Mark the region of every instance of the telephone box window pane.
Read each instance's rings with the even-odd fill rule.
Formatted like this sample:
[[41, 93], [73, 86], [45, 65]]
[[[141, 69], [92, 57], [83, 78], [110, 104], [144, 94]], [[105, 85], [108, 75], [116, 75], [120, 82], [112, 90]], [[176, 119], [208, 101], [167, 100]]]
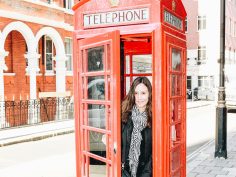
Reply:
[[179, 171], [175, 172], [176, 173], [170, 176], [174, 177], [181, 177], [181, 173], [182, 172]]
[[181, 123], [173, 125], [170, 127], [170, 133], [171, 147], [174, 147], [180, 144], [181, 142], [181, 136], [182, 130]]
[[104, 100], [105, 98], [105, 89], [104, 76], [92, 76], [88, 77], [88, 99], [100, 100]]
[[132, 59], [132, 63], [133, 73], [152, 73], [152, 55], [148, 54], [149, 55], [133, 55]]
[[90, 164], [89, 165], [89, 175], [87, 176], [92, 177], [107, 177], [106, 172], [106, 167], [105, 163], [99, 161], [95, 159], [90, 157], [89, 160]]
[[131, 87], [130, 82], [130, 77], [126, 77], [126, 95], [127, 95], [130, 89], [130, 85]]
[[105, 109], [105, 105], [101, 105], [89, 104], [88, 107], [88, 125], [94, 127], [104, 129], [106, 129], [106, 124]]
[[87, 50], [88, 60], [88, 72], [97, 71], [103, 71], [104, 69], [104, 46], [99, 47], [91, 48]]
[[181, 163], [181, 147], [179, 147], [175, 149], [171, 152], [171, 156], [169, 157], [171, 157], [170, 162], [171, 160], [171, 168], [170, 168], [172, 172], [176, 170], [176, 169], [180, 167]]
[[170, 119], [171, 119], [170, 121], [171, 123], [176, 122], [181, 120], [182, 112], [182, 107], [181, 100], [177, 99], [179, 100], [172, 100], [170, 103]]
[[181, 90], [182, 86], [181, 88], [182, 84], [182, 76], [178, 75], [177, 78], [176, 92], [176, 95], [181, 96]]
[[130, 74], [130, 56], [128, 55], [126, 55], [125, 59], [126, 57], [126, 74]]
[[182, 80], [182, 76], [178, 75], [171, 75], [171, 96], [181, 96]]
[[176, 49], [172, 48], [172, 70], [179, 71], [181, 70], [181, 51]]
[[[105, 136], [107, 135], [94, 131], [89, 131], [89, 151], [92, 153], [102, 157], [106, 158], [106, 146], [104, 142], [103, 143], [104, 136]], [[99, 161], [96, 163], [104, 163], [97, 160], [95, 161]], [[93, 164], [91, 161], [90, 164]]]
[[[152, 76], [144, 76], [148, 78], [151, 84], [152, 84]], [[133, 76], [133, 82], [137, 77], [139, 76], [135, 76], [134, 78]]]
[[175, 95], [176, 81], [176, 75], [171, 75], [171, 96], [174, 96]]

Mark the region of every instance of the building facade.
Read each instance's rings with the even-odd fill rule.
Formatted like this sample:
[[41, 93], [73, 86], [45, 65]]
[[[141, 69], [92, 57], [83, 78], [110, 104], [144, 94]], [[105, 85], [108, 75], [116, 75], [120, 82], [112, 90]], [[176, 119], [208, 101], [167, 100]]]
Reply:
[[[188, 97], [202, 99], [217, 100], [217, 94], [219, 83], [219, 75], [220, 43], [220, 0], [216, 0], [213, 2], [209, 0], [183, 0], [187, 13], [187, 24], [186, 28], [187, 42], [187, 49], [188, 47], [187, 56], [188, 63], [187, 68], [187, 83]], [[225, 79], [226, 89], [234, 87], [232, 84], [232, 79], [236, 74], [236, 5], [236, 0], [226, 0], [226, 34], [225, 57]], [[229, 91], [227, 95], [229, 96]]]
[[72, 46], [73, 24], [73, 12], [71, 9], [73, 5], [77, 1], [73, 0], [1, 0], [0, 3], [0, 84], [0, 101], [17, 100], [24, 100], [37, 99], [40, 92], [52, 92], [63, 93], [70, 90], [71, 95], [73, 94], [72, 69]]

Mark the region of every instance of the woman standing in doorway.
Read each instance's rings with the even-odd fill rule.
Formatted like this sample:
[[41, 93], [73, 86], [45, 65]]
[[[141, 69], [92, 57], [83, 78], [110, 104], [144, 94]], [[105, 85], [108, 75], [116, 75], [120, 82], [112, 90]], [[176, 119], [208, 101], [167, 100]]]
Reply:
[[152, 131], [151, 127], [152, 123], [152, 87], [150, 81], [145, 77], [139, 77], [134, 80], [132, 84], [129, 92], [122, 103], [122, 169], [126, 171], [132, 177], [152, 177]]

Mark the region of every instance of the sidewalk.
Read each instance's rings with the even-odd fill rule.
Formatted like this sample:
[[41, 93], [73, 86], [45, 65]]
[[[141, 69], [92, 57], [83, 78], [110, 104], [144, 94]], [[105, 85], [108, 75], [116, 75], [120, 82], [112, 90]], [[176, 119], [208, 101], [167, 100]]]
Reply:
[[186, 105], [187, 109], [198, 108], [196, 107], [207, 106], [215, 103], [213, 102], [215, 101], [211, 101], [199, 100], [197, 101], [187, 100], [187, 104]]
[[33, 141], [42, 139], [55, 136], [74, 132], [74, 119], [68, 119], [70, 120], [66, 120], [54, 122], [48, 122], [29, 126], [25, 126], [13, 128], [4, 129], [0, 129], [0, 147], [3, 146], [19, 143], [24, 142]]
[[227, 148], [227, 154], [228, 158], [227, 159], [221, 158], [214, 158], [215, 146], [215, 141], [213, 140], [206, 144], [200, 149], [196, 151], [187, 158], [187, 177], [236, 177], [236, 132], [231, 132], [233, 133], [228, 134], [227, 143], [228, 141]]

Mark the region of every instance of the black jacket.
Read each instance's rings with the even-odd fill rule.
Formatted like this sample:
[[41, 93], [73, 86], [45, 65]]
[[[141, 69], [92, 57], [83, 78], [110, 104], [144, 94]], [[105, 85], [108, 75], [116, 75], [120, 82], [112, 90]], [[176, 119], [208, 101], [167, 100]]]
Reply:
[[[151, 128], [147, 127], [143, 129], [141, 133], [142, 135], [142, 139], [140, 149], [141, 147], [141, 153], [139, 159], [139, 165], [137, 171], [137, 177], [152, 177], [152, 132]], [[125, 163], [125, 168], [127, 172], [130, 172], [129, 166], [129, 162], [128, 158], [131, 140], [131, 138], [133, 127], [133, 123], [130, 117], [127, 122], [128, 123], [122, 123], [122, 163]]]

